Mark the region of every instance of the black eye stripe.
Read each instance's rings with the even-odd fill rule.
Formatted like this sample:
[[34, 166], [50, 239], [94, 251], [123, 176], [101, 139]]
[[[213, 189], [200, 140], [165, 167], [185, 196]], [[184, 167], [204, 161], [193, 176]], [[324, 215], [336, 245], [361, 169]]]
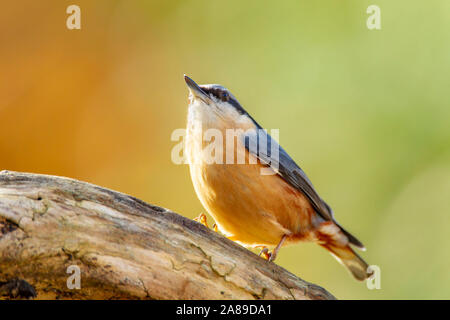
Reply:
[[229, 93], [225, 90], [220, 89], [216, 88], [210, 88], [208, 89], [203, 89], [205, 92], [212, 95], [219, 100], [223, 101], [224, 102], [229, 101], [230, 97]]
[[240, 114], [245, 114], [247, 115], [254, 121], [251, 117], [244, 109], [236, 99], [232, 98], [228, 91], [225, 89], [214, 87], [201, 86], [201, 89], [206, 93], [210, 95], [212, 95], [217, 99], [221, 101], [227, 102], [233, 106]]
[[228, 92], [224, 91], [221, 91], [220, 96], [222, 101], [227, 101], [229, 100], [229, 96]]

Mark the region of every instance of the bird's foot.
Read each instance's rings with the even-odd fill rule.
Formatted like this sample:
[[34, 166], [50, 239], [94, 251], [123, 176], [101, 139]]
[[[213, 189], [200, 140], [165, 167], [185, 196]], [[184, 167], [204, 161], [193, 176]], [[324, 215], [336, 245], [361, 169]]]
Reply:
[[[205, 214], [203, 213], [202, 213], [197, 217], [193, 219], [193, 220], [198, 222], [202, 224], [208, 228], [209, 228], [208, 224], [207, 223], [207, 218]], [[218, 228], [216, 223], [214, 223], [212, 227], [212, 229], [216, 232], [218, 232]]]
[[259, 256], [261, 256], [265, 259], [269, 261], [272, 261], [271, 256], [272, 258], [272, 253], [270, 252], [269, 251], [267, 247], [262, 247], [261, 252], [260, 250]]
[[209, 228], [208, 224], [207, 223], [207, 218], [205, 214], [203, 213], [202, 213], [197, 217], [193, 219], [193, 220], [202, 224], [208, 228]]
[[276, 246], [272, 252], [269, 252], [268, 248], [264, 246], [262, 246], [262, 250], [260, 252], [259, 256], [262, 256], [270, 262], [275, 260], [275, 259], [287, 236], [288, 235], [283, 235], [280, 241], [277, 246]]

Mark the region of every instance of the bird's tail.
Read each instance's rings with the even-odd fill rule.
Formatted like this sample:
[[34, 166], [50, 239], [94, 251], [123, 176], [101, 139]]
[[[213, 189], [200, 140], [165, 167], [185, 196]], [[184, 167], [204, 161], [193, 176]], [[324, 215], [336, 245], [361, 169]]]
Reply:
[[368, 271], [368, 265], [349, 245], [343, 246], [336, 245], [332, 243], [319, 244], [326, 249], [342, 264], [346, 267], [357, 280], [363, 281], [371, 275]]
[[320, 245], [326, 249], [342, 264], [349, 270], [356, 279], [362, 281], [366, 279], [372, 274], [368, 272], [368, 264], [355, 252], [351, 246], [351, 244], [361, 248], [365, 248], [358, 240], [333, 221], [328, 221], [321, 223], [317, 234]]

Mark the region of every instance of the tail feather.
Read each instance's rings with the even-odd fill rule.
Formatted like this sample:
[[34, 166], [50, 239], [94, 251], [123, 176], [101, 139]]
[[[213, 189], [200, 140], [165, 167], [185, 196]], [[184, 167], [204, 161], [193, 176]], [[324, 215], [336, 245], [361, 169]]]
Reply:
[[346, 230], [336, 222], [335, 222], [336, 224], [340, 229], [347, 237], [350, 243], [358, 248], [362, 250], [365, 250], [365, 246], [354, 236]]
[[341, 246], [335, 245], [329, 243], [319, 244], [326, 249], [342, 264], [346, 267], [357, 280], [363, 281], [371, 275], [368, 271], [368, 265], [349, 245], [345, 246]]

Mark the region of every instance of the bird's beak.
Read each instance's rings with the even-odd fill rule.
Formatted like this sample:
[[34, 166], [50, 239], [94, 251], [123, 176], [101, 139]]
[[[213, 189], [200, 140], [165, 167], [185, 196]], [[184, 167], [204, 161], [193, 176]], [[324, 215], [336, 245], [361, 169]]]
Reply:
[[206, 103], [208, 104], [213, 101], [211, 99], [206, 92], [202, 90], [199, 85], [196, 84], [192, 79], [185, 75], [184, 74], [184, 78], [190, 92], [193, 98], [197, 98], [202, 100]]

